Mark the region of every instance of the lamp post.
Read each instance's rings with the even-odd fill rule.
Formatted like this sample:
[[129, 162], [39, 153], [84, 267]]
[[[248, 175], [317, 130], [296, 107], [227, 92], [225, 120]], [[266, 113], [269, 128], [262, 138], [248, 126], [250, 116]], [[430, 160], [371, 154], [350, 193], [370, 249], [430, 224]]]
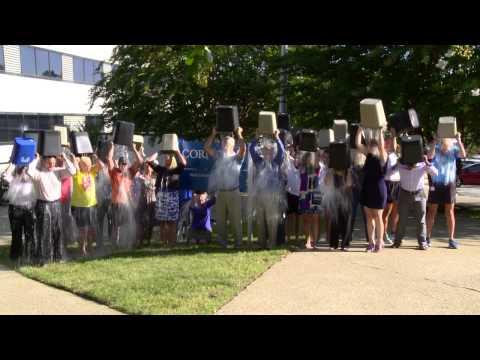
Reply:
[[[285, 67], [282, 67], [280, 79], [281, 87], [281, 93], [279, 105], [279, 113], [286, 113], [286, 90], [288, 78], [287, 77], [287, 72]], [[281, 45], [281, 49], [280, 49], [282, 57], [286, 56], [288, 52], [288, 45]]]

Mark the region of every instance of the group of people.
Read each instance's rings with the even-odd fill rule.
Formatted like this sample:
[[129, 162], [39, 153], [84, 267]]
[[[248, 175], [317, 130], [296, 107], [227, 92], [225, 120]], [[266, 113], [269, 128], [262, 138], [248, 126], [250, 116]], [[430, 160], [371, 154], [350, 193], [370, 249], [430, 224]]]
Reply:
[[[419, 249], [428, 250], [438, 206], [444, 204], [449, 233], [449, 248], [459, 248], [454, 236], [455, 220], [454, 216], [456, 160], [467, 156], [461, 138], [433, 140], [424, 161], [414, 164], [405, 164], [400, 157], [395, 131], [379, 132], [379, 136], [365, 139], [363, 130], [356, 131], [355, 148], [350, 149], [351, 166], [344, 170], [335, 170], [329, 167], [329, 149], [319, 149], [315, 152], [301, 151], [290, 133], [276, 130], [272, 137], [257, 134], [248, 147], [240, 127], [232, 135], [222, 135], [219, 149], [213, 145], [218, 132], [214, 129], [204, 145], [205, 152], [216, 161], [210, 179], [209, 191], [195, 191], [189, 207], [191, 218], [188, 238], [200, 242], [210, 242], [212, 237], [212, 209], [215, 205], [217, 241], [224, 246], [228, 244], [227, 221], [233, 231], [234, 245], [239, 248], [243, 239], [242, 202], [239, 187], [240, 170], [247, 157], [254, 175], [248, 189], [253, 217], [256, 223], [259, 245], [269, 249], [279, 244], [278, 229], [285, 225], [287, 238], [298, 237], [301, 223], [305, 239], [305, 248], [314, 249], [321, 236], [322, 223], [330, 249], [349, 250], [358, 206], [361, 206], [368, 252], [380, 252], [385, 244], [401, 247], [409, 214], [415, 215]], [[76, 233], [82, 257], [92, 254], [94, 241], [97, 251], [104, 252], [104, 225], [106, 221], [111, 245], [115, 249], [122, 245], [120, 238], [132, 227], [136, 230], [128, 244], [138, 246], [151, 243], [153, 226], [160, 226], [160, 239], [171, 246], [175, 244], [180, 210], [180, 176], [188, 164], [180, 151], [145, 156], [142, 146], [132, 143], [133, 162], [129, 165], [125, 155], [114, 161], [114, 144], [110, 143], [106, 157], [102, 160], [96, 155], [75, 156], [68, 151], [57, 157], [38, 157], [27, 166], [10, 165], [3, 176], [8, 183], [9, 216], [12, 232], [11, 259], [38, 265], [68, 259], [67, 246]], [[424, 177], [428, 176], [429, 192], [424, 191]]]
[[[377, 252], [382, 250], [386, 244], [396, 248], [400, 247], [405, 234], [409, 214], [413, 214], [416, 222], [416, 233], [419, 249], [426, 250], [430, 247], [432, 230], [439, 204], [444, 206], [449, 234], [449, 248], [457, 249], [459, 245], [454, 237], [455, 225], [454, 211], [456, 188], [456, 161], [467, 155], [459, 132], [456, 139], [433, 139], [424, 160], [415, 164], [407, 164], [401, 159], [394, 129], [386, 133], [382, 131], [378, 137], [367, 139], [366, 143], [362, 144], [363, 130], [356, 132], [355, 148], [350, 150], [352, 167], [344, 171], [328, 169], [328, 152], [320, 150], [316, 154], [314, 174], [314, 187], [320, 188], [320, 207], [313, 201], [305, 202], [316, 193], [308, 191], [307, 179], [309, 172], [307, 159], [311, 159], [311, 154], [294, 160], [288, 170], [288, 223], [293, 224], [298, 216], [303, 219], [307, 248], [314, 248], [314, 243], [319, 237], [320, 216], [324, 219], [327, 240], [331, 250], [338, 249], [341, 237], [340, 250], [349, 251], [358, 203], [361, 205], [368, 244], [366, 248], [366, 252]], [[295, 228], [290, 224], [289, 233], [295, 232]], [[428, 192], [424, 189], [428, 178]], [[292, 146], [289, 156], [295, 151]]]

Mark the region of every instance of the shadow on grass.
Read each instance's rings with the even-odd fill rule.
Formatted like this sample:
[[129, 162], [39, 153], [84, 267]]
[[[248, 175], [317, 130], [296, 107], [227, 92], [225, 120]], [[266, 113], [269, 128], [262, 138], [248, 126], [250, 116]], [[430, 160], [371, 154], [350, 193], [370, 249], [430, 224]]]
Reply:
[[[110, 252], [108, 249], [104, 255], [93, 257], [83, 258], [77, 253], [71, 253], [71, 261], [79, 263], [84, 263], [92, 261], [101, 260], [125, 258], [143, 258], [148, 257], [185, 256], [189, 256], [199, 254], [229, 254], [251, 252], [261, 252], [270, 251], [252, 244], [243, 246], [240, 248], [224, 248], [218, 245], [211, 244], [201, 245], [179, 245], [173, 248], [165, 247], [160, 244], [152, 244], [151, 246], [129, 250], [121, 250]], [[271, 250], [290, 250], [287, 245], [277, 247]]]

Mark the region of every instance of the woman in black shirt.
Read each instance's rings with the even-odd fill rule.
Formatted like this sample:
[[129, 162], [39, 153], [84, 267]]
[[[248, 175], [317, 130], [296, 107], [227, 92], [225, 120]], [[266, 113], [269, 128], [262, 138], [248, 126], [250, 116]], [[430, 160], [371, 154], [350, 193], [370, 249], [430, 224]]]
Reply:
[[155, 218], [160, 224], [160, 239], [170, 245], [174, 245], [176, 241], [176, 228], [179, 215], [179, 201], [180, 175], [186, 166], [186, 159], [178, 150], [174, 152], [161, 154], [161, 164], [157, 164], [153, 163], [157, 154], [149, 158], [148, 162], [157, 175], [156, 184], [156, 195]]

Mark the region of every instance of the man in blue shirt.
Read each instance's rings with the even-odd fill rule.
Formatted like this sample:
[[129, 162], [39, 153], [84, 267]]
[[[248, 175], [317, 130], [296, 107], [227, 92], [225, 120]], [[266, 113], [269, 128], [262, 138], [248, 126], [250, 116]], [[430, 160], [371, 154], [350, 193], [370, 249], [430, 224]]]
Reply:
[[453, 143], [452, 139], [442, 139], [439, 145], [435, 139], [431, 145], [428, 157], [431, 159], [433, 165], [438, 171], [437, 175], [431, 177], [431, 181], [428, 201], [427, 224], [427, 243], [430, 247], [430, 238], [439, 204], [445, 206], [445, 214], [449, 232], [449, 248], [454, 249], [458, 249], [458, 242], [454, 239], [455, 221], [455, 216], [454, 212], [456, 189], [456, 161], [460, 158], [466, 158], [466, 152], [463, 144], [461, 140], [461, 134], [457, 132], [456, 143]]
[[262, 247], [270, 249], [276, 244], [278, 225], [283, 212], [282, 205], [286, 205], [284, 186], [282, 181], [280, 172], [285, 156], [285, 149], [279, 137], [279, 131], [276, 130], [274, 136], [275, 145], [271, 144], [269, 139], [265, 139], [265, 144], [261, 145], [259, 150], [257, 147], [257, 141], [252, 141], [250, 148], [250, 153], [256, 172], [254, 186], [254, 191], [248, 196], [254, 196], [257, 227], [258, 229], [258, 240]]

